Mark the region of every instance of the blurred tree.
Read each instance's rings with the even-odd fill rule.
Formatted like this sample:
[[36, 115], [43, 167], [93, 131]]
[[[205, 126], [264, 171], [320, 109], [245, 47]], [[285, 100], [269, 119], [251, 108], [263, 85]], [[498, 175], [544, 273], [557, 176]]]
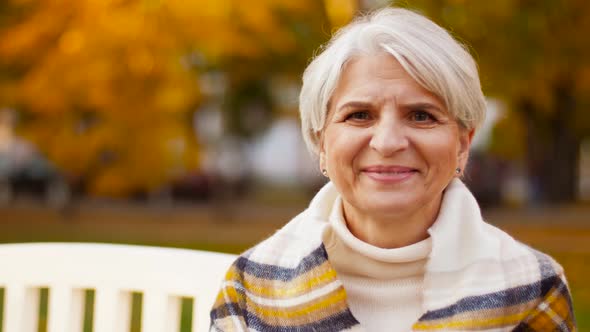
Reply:
[[178, 172], [178, 168], [191, 167], [195, 162], [196, 142], [190, 138], [190, 128], [185, 122], [184, 113], [198, 102], [199, 96], [193, 73], [182, 66], [181, 57], [190, 45], [188, 40], [178, 37], [173, 29], [166, 26], [167, 16], [148, 1], [11, 1], [6, 4], [8, 12], [15, 15], [5, 15], [0, 28], [0, 53], [2, 72], [14, 73], [3, 77], [2, 104], [7, 103], [21, 111], [21, 131], [73, 179], [84, 181], [87, 190], [97, 194], [120, 195], [137, 190], [153, 190]]
[[[317, 47], [328, 40], [335, 29], [351, 20], [356, 11], [356, 0], [299, 1], [297, 5], [292, 1], [284, 0], [266, 1], [275, 3], [271, 6], [263, 1], [247, 6], [235, 6], [237, 20], [233, 23], [242, 33], [242, 38], [248, 40], [248, 44], [255, 45], [259, 53], [256, 57], [241, 53], [230, 54], [220, 58], [218, 64], [227, 74], [229, 89], [225, 99], [225, 109], [228, 114], [228, 127], [232, 133], [241, 136], [249, 136], [257, 133], [273, 119], [270, 112], [276, 111], [277, 105], [271, 98], [272, 90], [278, 88], [272, 85], [276, 77], [286, 78], [298, 86], [303, 71]], [[267, 22], [263, 27], [259, 22]], [[295, 108], [291, 114], [296, 115]]]
[[[525, 138], [525, 156], [531, 187], [535, 192], [533, 196], [541, 202], [561, 202], [575, 200], [577, 193], [579, 156], [581, 140], [590, 134], [590, 113], [586, 112], [590, 104], [590, 45], [587, 41], [586, 33], [590, 32], [590, 2], [584, 0], [546, 1], [503, 0], [495, 1], [440, 0], [417, 0], [411, 2], [412, 8], [419, 8], [469, 44], [481, 68], [482, 81], [486, 94], [502, 98], [509, 106], [510, 111], [506, 120], [522, 126], [520, 130], [515, 130], [514, 125], [502, 125]], [[507, 144], [496, 146], [505, 155], [514, 155], [514, 149], [520, 146], [509, 142], [518, 138], [498, 137]]]
[[[146, 0], [54, 0], [50, 1], [9, 0], [0, 2], [0, 105], [13, 107], [20, 112], [20, 131], [32, 141], [74, 181], [80, 181], [88, 192], [112, 196], [126, 195], [136, 191], [154, 191], [184, 172], [198, 168], [199, 146], [192, 129], [191, 114], [206, 96], [201, 93], [196, 79], [214, 69], [227, 74], [227, 108], [231, 124], [238, 118], [230, 128], [240, 134], [249, 134], [243, 124], [248, 107], [268, 112], [271, 108], [266, 77], [279, 73], [298, 77], [313, 49], [328, 37], [331, 28], [351, 18], [353, 9], [344, 10], [333, 2], [270, 0], [245, 3], [235, 0], [218, 1]], [[271, 116], [263, 114], [256, 120], [263, 122]]]

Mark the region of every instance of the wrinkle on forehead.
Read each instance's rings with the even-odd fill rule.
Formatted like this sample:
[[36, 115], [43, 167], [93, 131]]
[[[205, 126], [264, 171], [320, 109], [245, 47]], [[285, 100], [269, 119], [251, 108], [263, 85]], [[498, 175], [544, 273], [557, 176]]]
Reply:
[[[413, 99], [427, 101], [435, 105], [442, 110], [446, 110], [445, 105], [440, 98], [420, 85], [403, 67], [394, 56], [386, 52], [353, 56], [345, 65], [339, 81], [333, 93], [328, 106], [328, 116], [343, 105], [351, 100], [380, 104], [389, 102], [397, 104], [399, 96], [408, 100]], [[384, 94], [383, 90], [389, 87], [393, 90]], [[394, 86], [389, 86], [390, 82]]]

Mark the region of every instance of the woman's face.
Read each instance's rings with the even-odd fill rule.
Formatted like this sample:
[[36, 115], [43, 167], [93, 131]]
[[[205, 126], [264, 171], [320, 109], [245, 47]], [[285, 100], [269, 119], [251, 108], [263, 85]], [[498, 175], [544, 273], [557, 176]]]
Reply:
[[462, 129], [437, 97], [419, 85], [392, 56], [386, 53], [356, 57], [347, 63], [330, 102], [328, 118], [322, 134], [320, 161], [322, 169], [326, 169], [331, 180], [342, 195], [346, 210], [353, 209], [353, 214], [380, 218], [403, 217], [419, 212], [421, 208], [435, 205], [437, 210], [444, 189], [456, 174], [456, 167], [464, 168], [473, 131]]

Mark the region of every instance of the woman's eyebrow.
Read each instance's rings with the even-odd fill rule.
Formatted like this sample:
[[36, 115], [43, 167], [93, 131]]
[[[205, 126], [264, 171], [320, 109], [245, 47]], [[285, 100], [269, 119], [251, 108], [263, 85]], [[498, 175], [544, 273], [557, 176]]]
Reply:
[[417, 102], [415, 103], [408, 103], [404, 105], [405, 108], [416, 109], [423, 109], [432, 110], [440, 112], [444, 112], [445, 111], [435, 104], [426, 102]]
[[338, 107], [337, 111], [340, 111], [345, 110], [351, 108], [371, 108], [372, 106], [373, 105], [369, 102], [357, 101], [350, 101], [343, 104]]
[[[401, 107], [409, 109], [422, 109], [441, 112], [446, 112], [441, 107], [433, 103], [427, 102], [414, 102], [410, 103], [404, 104]], [[337, 112], [344, 111], [350, 108], [363, 109], [367, 109], [373, 107], [372, 103], [364, 101], [350, 101], [343, 104], [338, 107]]]

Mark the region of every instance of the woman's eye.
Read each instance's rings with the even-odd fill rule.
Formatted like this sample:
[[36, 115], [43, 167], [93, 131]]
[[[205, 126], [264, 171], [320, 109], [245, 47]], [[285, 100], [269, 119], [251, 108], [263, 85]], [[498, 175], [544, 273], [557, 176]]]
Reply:
[[369, 112], [365, 111], [357, 111], [352, 113], [347, 116], [347, 119], [360, 120], [366, 120], [370, 118], [370, 116]]
[[423, 111], [415, 111], [417, 112], [413, 112], [411, 116], [412, 120], [416, 121], [417, 122], [430, 122], [435, 120], [435, 119], [430, 113]]

